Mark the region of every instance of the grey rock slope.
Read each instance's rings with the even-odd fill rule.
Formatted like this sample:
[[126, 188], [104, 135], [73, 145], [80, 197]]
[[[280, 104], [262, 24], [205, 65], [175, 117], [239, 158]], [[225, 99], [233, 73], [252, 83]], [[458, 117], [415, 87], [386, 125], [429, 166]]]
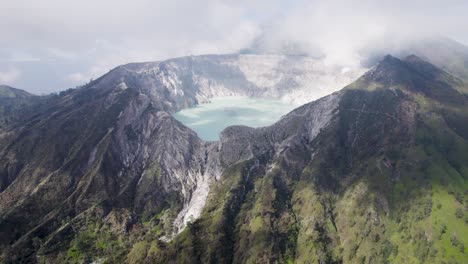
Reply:
[[[199, 139], [196, 134], [175, 120], [166, 111], [159, 111], [153, 106], [150, 98], [133, 88], [124, 88], [120, 84], [111, 89], [96, 90], [91, 86], [56, 99], [41, 113], [34, 116], [25, 123], [1, 134], [2, 165], [1, 190], [2, 239], [9, 241], [17, 239], [15, 232], [10, 232], [11, 225], [19, 222], [25, 224], [14, 227], [19, 235], [25, 235], [25, 231], [37, 228], [54, 228], [56, 224], [50, 222], [64, 214], [72, 217], [96, 204], [102, 203], [109, 204], [110, 208], [117, 207], [129, 208], [133, 212], [159, 210], [164, 202], [166, 194], [175, 193], [181, 203], [188, 199], [199, 181], [205, 176], [205, 152], [206, 144]], [[20, 216], [26, 210], [33, 221], [26, 221]]]
[[303, 56], [263, 55], [231, 54], [233, 55], [213, 55], [182, 57], [161, 62], [139, 63], [130, 64], [121, 66], [121, 70], [126, 70], [144, 84], [148, 92], [156, 96], [166, 96], [171, 107], [178, 109], [200, 103], [207, 102], [211, 98], [217, 96], [229, 96], [233, 95], [254, 97], [275, 98], [298, 104], [302, 104], [317, 99], [337, 90], [357, 79], [366, 70], [360, 67], [352, 68], [326, 64], [321, 60]]
[[[28, 248], [33, 238], [37, 237], [49, 247], [54, 244], [55, 238], [70, 231], [70, 225], [63, 226], [63, 222], [77, 222], [87, 211], [100, 209], [103, 215], [128, 215], [120, 221], [123, 226], [130, 225], [139, 218], [165, 212], [167, 224], [164, 239], [169, 239], [175, 234], [181, 231], [188, 221], [198, 217], [203, 207], [212, 181], [220, 177], [223, 168], [243, 156], [229, 147], [232, 142], [228, 137], [223, 137], [219, 143], [207, 143], [200, 140], [195, 133], [174, 119], [169, 113], [206, 101], [215, 96], [234, 95], [281, 98], [289, 101], [297, 96], [287, 98], [295, 93], [306, 94], [311, 98], [319, 97], [356, 78], [361, 69], [355, 70], [328, 67], [308, 57], [259, 55], [237, 55], [211, 56], [177, 58], [162, 62], [129, 64], [118, 67], [84, 87], [45, 98], [29, 96], [40, 103], [25, 106], [25, 114], [6, 125], [0, 135], [0, 243], [14, 252]], [[263, 146], [255, 145], [251, 151], [262, 151]]]
[[[306, 147], [305, 155], [316, 155], [311, 142], [334, 118], [342, 101], [342, 93], [336, 93], [298, 108], [270, 127], [255, 129], [237, 126], [224, 129], [218, 142], [204, 142], [193, 132], [171, 116], [172, 112], [207, 101], [214, 96], [236, 95], [279, 98], [289, 101], [291, 94], [295, 98], [303, 94], [312, 99], [334, 90], [352, 80], [361, 69], [329, 68], [310, 58], [293, 56], [226, 55], [215, 56], [186, 57], [162, 62], [129, 64], [120, 66], [84, 87], [48, 98], [46, 104], [32, 105], [27, 113], [4, 128], [0, 133], [0, 244], [4, 258], [13, 261], [30, 261], [35, 256], [49, 254], [62, 247], [71, 239], [80, 233], [75, 230], [92, 215], [110, 225], [114, 232], [126, 232], [137, 222], [149, 221], [159, 214], [158, 221], [164, 222], [159, 238], [166, 242], [200, 215], [214, 182], [219, 179], [226, 169], [253, 157], [272, 155], [286, 162], [297, 158], [297, 150]], [[338, 86], [328, 86], [316, 93], [308, 84], [321, 83], [322, 79]], [[383, 74], [388, 71], [381, 70], [371, 74]], [[390, 79], [402, 76], [390, 74]]]
[[257, 129], [243, 126], [234, 126], [226, 128], [221, 134], [219, 144], [221, 164], [226, 167], [232, 166], [233, 164], [269, 153], [275, 153], [275, 155], [283, 155], [285, 151], [293, 146], [312, 142], [322, 129], [326, 127], [336, 112], [342, 93], [335, 93], [310, 103], [299, 107], [283, 117], [278, 122], [271, 126]]

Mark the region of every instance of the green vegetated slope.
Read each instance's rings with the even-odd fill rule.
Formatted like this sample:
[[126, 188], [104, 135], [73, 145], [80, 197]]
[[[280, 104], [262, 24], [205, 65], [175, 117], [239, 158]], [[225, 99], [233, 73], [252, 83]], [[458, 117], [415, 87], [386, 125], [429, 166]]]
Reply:
[[468, 118], [467, 98], [453, 87], [457, 83], [445, 82], [445, 73], [433, 67], [430, 72], [421, 71], [422, 66], [430, 66], [412, 56], [403, 61], [388, 57], [376, 69], [345, 89], [337, 117], [309, 146], [298, 144], [277, 159], [271, 156], [256, 157], [230, 168], [212, 190], [209, 201], [201, 218], [195, 221], [178, 237], [169, 243], [144, 242], [147, 248], [142, 256], [148, 260], [163, 263], [427, 263], [466, 263], [468, 258], [468, 134], [466, 129]]
[[[166, 195], [157, 208], [140, 210], [138, 214], [123, 203], [98, 203], [70, 219], [60, 217], [60, 213], [51, 210], [51, 221], [56, 229], [52, 235], [46, 234], [47, 221], [41, 228], [31, 231], [27, 241], [20, 241], [29, 252], [12, 252], [21, 256], [35, 254], [34, 261], [48, 263], [84, 263], [98, 260], [105, 263], [468, 263], [468, 138], [468, 100], [463, 82], [414, 56], [401, 60], [388, 56], [375, 68], [339, 93], [341, 99], [332, 119], [311, 142], [299, 133], [279, 153], [271, 150], [226, 167], [220, 179], [212, 184], [206, 205], [201, 216], [193, 221], [176, 237], [168, 239], [173, 219], [181, 207], [179, 197]], [[89, 184], [79, 197], [80, 204], [91, 205], [94, 201], [86, 199], [86, 194], [95, 191]], [[148, 170], [155, 180], [159, 178], [158, 166], [154, 165]], [[110, 163], [113, 159], [104, 152], [98, 154]], [[87, 177], [99, 179], [98, 173], [90, 171]], [[9, 260], [29, 262], [30, 257]], [[110, 169], [105, 163], [99, 170]], [[303, 107], [314, 106], [313, 102]]]

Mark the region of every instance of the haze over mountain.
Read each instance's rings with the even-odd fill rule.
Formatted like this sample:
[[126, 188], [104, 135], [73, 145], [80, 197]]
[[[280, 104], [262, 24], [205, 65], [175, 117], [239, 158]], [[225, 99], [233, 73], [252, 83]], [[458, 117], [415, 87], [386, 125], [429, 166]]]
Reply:
[[140, 61], [161, 61], [171, 58], [192, 55], [236, 53], [248, 49], [261, 53], [289, 54], [293, 52], [326, 58], [327, 63], [343, 66], [358, 65], [363, 54], [383, 49], [383, 55], [388, 53], [397, 54], [393, 50], [405, 47], [407, 42], [422, 40], [436, 36], [446, 36], [466, 45], [468, 44], [467, 20], [468, 2], [461, 0], [372, 1], [330, 0], [295, 0], [251, 1], [203, 0], [195, 2], [184, 0], [159, 0], [155, 1], [137, 0], [132, 2], [103, 0], [97, 2], [89, 0], [66, 2], [51, 0], [35, 1], [22, 0], [18, 1], [2, 1], [0, 11], [0, 24], [4, 25], [0, 42], [0, 83], [23, 89], [35, 94], [55, 92], [85, 84], [91, 79], [95, 79], [121, 64]]

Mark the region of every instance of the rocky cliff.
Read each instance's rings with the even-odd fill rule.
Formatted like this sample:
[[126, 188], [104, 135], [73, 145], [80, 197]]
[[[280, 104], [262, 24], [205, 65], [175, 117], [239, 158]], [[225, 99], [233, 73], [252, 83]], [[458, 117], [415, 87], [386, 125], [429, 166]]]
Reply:
[[[304, 85], [318, 76], [325, 79], [328, 73], [317, 71], [314, 60], [303, 57], [228, 55], [179, 58], [163, 62], [131, 64], [120, 66], [84, 87], [48, 98], [46, 103], [34, 104], [19, 118], [4, 126], [0, 138], [0, 240], [3, 262], [89, 262], [96, 261], [141, 263], [146, 262], [175, 263], [212, 262], [229, 263], [264, 262], [372, 263], [417, 261], [436, 262], [450, 258], [461, 263], [467, 256], [460, 245], [466, 242], [465, 201], [467, 182], [468, 131], [465, 124], [468, 116], [466, 89], [464, 82], [414, 56], [402, 60], [389, 56], [345, 89], [299, 107], [270, 127], [256, 129], [240, 126], [225, 128], [217, 142], [202, 142], [193, 131], [174, 119], [170, 113], [179, 109], [204, 102], [217, 95], [242, 95], [288, 99], [291, 93], [306, 94], [312, 98], [321, 95], [309, 92], [310, 86]], [[355, 73], [335, 68], [333, 81], [349, 78]], [[446, 224], [444, 233], [439, 230], [442, 223]], [[453, 214], [447, 221], [443, 214]], [[460, 208], [461, 216], [454, 216]]]

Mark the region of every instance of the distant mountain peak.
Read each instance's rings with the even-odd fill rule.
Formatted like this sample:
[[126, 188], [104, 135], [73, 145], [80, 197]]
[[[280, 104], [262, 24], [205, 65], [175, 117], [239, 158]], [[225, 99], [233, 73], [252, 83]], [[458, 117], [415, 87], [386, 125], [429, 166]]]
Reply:
[[414, 55], [408, 56], [401, 60], [388, 54], [372, 69], [355, 82], [347, 87], [349, 89], [358, 89], [371, 91], [381, 89], [398, 89], [413, 93], [418, 93], [440, 102], [455, 104], [463, 104], [465, 101], [462, 95], [467, 90], [462, 80], [452, 76], [444, 71]]
[[423, 77], [428, 78], [432, 81], [437, 79], [441, 75], [447, 74], [444, 71], [427, 62], [415, 55], [408, 56], [401, 60], [401, 59], [394, 57], [390, 55], [386, 55], [375, 67], [365, 74], [362, 78], [369, 82], [373, 82], [378, 83], [384, 87], [402, 85], [411, 87]]
[[424, 60], [417, 56], [413, 54], [409, 55], [404, 58], [404, 61], [411, 62], [423, 62], [428, 63], [424, 61]]
[[390, 55], [386, 55], [376, 66], [361, 77], [357, 82], [352, 84], [351, 88], [367, 89], [374, 90], [376, 87], [385, 88], [398, 85], [405, 83], [412, 78], [409, 67], [406, 63], [399, 59]]
[[23, 90], [11, 87], [7, 85], [0, 85], [0, 98], [24, 98], [33, 96], [33, 95]]

